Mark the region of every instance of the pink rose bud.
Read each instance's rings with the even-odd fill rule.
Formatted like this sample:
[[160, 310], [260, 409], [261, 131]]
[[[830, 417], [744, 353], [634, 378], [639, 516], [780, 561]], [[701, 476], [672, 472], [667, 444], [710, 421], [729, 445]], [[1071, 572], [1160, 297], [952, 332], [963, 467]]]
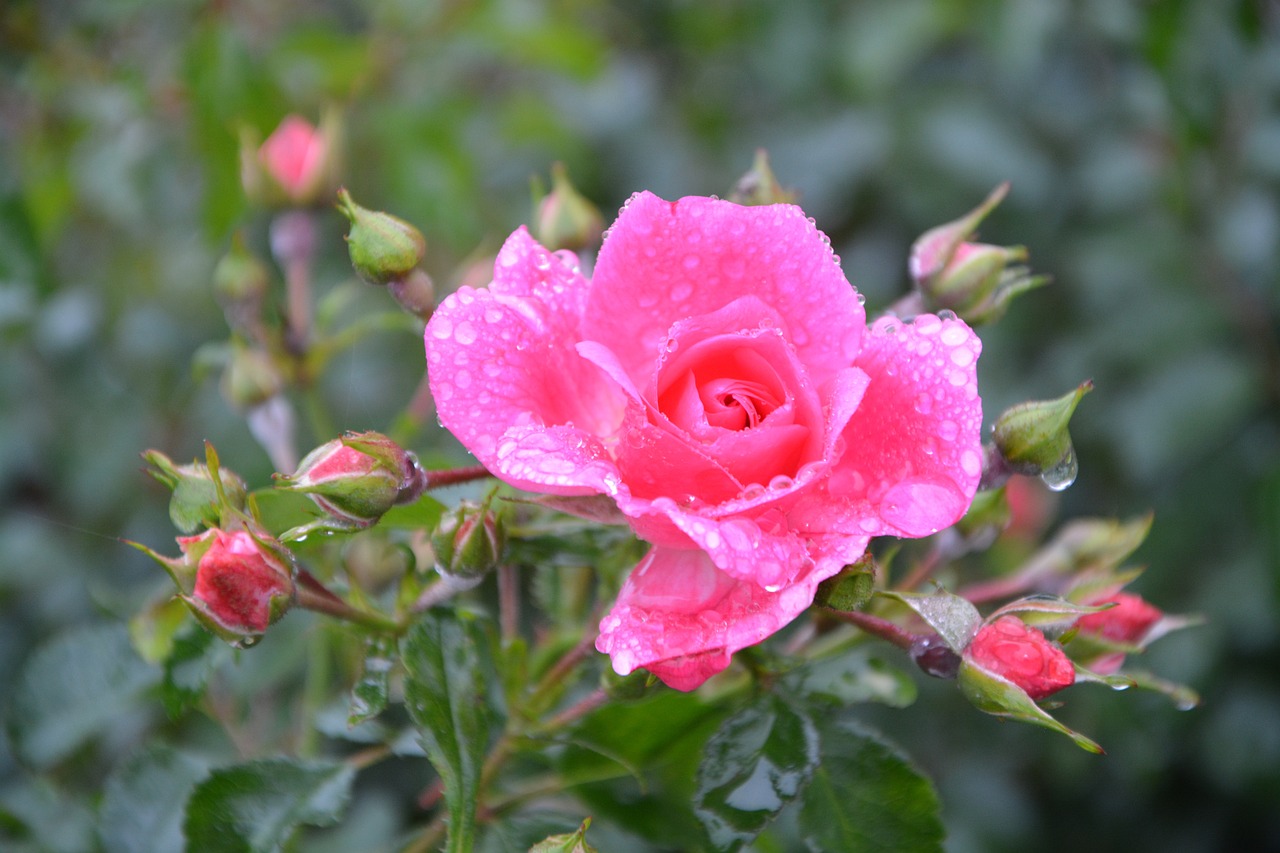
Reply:
[[909, 271], [917, 287], [936, 307], [954, 311], [967, 321], [974, 323], [992, 322], [1004, 314], [1011, 299], [1020, 293], [1048, 283], [1047, 276], [1031, 276], [1027, 267], [1019, 265], [1028, 257], [1024, 247], [1003, 247], [973, 242], [972, 238], [978, 225], [1005, 197], [1009, 185], [1005, 183], [996, 188], [981, 205], [959, 219], [926, 232], [913, 245], [909, 261]]
[[570, 181], [563, 163], [555, 163], [552, 167], [552, 189], [537, 205], [534, 232], [547, 249], [567, 249], [576, 251], [599, 243], [603, 230], [603, 218], [598, 208], [582, 195]]
[[[1134, 646], [1141, 646], [1151, 629], [1165, 614], [1136, 594], [1121, 592], [1088, 603], [1096, 605], [1114, 602], [1116, 607], [1083, 616], [1076, 623], [1080, 633], [1080, 638], [1095, 637], [1105, 642]], [[1090, 659], [1087, 664], [1091, 670], [1103, 675], [1114, 673], [1123, 663], [1125, 656], [1124, 652], [1105, 652]]]
[[290, 552], [268, 535], [256, 536], [244, 530], [229, 531], [213, 528], [200, 535], [177, 538], [183, 555], [176, 558], [165, 557], [137, 543], [131, 543], [161, 564], [169, 573], [180, 590], [179, 597], [206, 628], [229, 642], [247, 646], [255, 642], [271, 623], [279, 619], [293, 602], [296, 593]]
[[268, 173], [294, 202], [306, 201], [322, 180], [328, 152], [328, 142], [316, 128], [303, 118], [292, 115], [285, 118], [279, 126], [259, 149], [259, 156]]
[[376, 432], [349, 433], [316, 448], [303, 459], [294, 475], [287, 477], [276, 475], [278, 487], [307, 494], [322, 510], [343, 527], [360, 528], [371, 526], [391, 507], [416, 500], [426, 488], [426, 474], [420, 467], [414, 454], [405, 450], [384, 435]]
[[435, 556], [437, 570], [443, 574], [452, 577], [478, 580], [499, 565], [505, 546], [505, 526], [497, 515], [491, 511], [487, 501], [482, 505], [465, 502], [443, 516], [431, 537], [431, 543]]
[[246, 531], [227, 532], [213, 529], [198, 537], [182, 537], [178, 541], [186, 558], [197, 560], [194, 587], [190, 594], [180, 596], [201, 622], [224, 639], [250, 644], [263, 634], [268, 626], [279, 619], [293, 602], [295, 589], [292, 571], [282, 546], [272, 546], [268, 540], [259, 541]]
[[964, 652], [964, 657], [967, 662], [1008, 681], [1025, 691], [1034, 700], [1040, 700], [1074, 683], [1075, 673], [1073, 665], [1061, 649], [1046, 639], [1040, 631], [1027, 625], [1015, 616], [1006, 615], [982, 627]]
[[[171, 519], [176, 527], [184, 533], [192, 533], [200, 527], [215, 527], [220, 523], [223, 511], [212, 475], [207, 465], [197, 462], [186, 465], [177, 465], [165, 454], [157, 450], [147, 450], [141, 455], [152, 467], [146, 472], [172, 490], [169, 510]], [[245, 505], [247, 490], [245, 482], [229, 469], [221, 468], [219, 474], [225, 498], [232, 509], [242, 510]]]

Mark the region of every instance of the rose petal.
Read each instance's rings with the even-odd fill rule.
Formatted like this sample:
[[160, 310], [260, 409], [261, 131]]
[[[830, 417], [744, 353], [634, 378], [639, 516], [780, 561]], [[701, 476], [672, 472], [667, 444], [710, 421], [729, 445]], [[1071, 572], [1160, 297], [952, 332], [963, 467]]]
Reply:
[[675, 321], [711, 313], [743, 296], [754, 295], [785, 318], [787, 335], [816, 385], [850, 363], [859, 349], [866, 316], [824, 237], [799, 208], [789, 205], [743, 207], [715, 199], [689, 197], [670, 203], [644, 191], [632, 197], [611, 228], [598, 257], [583, 326], [587, 339], [608, 342], [637, 386], [644, 387], [653, 372], [655, 358]]
[[600, 440], [616, 431], [623, 415], [625, 395], [605, 372], [577, 353], [581, 312], [588, 284], [578, 272], [547, 251], [521, 229], [510, 237], [497, 257], [494, 282], [486, 289], [462, 288], [439, 305], [427, 327], [425, 337], [430, 383], [441, 421], [490, 471], [517, 488], [560, 494], [578, 494], [607, 490], [617, 477]]
[[756, 643], [788, 623], [812, 603], [816, 581], [806, 582], [770, 594], [754, 584], [738, 582], [718, 571], [703, 552], [655, 547], [630, 573], [611, 612], [603, 618], [595, 647], [611, 656], [615, 671], [623, 675], [644, 667], [675, 689], [690, 691], [727, 666], [733, 652]]
[[847, 448], [824, 486], [830, 516], [825, 522], [833, 528], [856, 529], [872, 535], [923, 536], [955, 523], [968, 507], [981, 474], [981, 404], [976, 385], [976, 361], [982, 345], [969, 327], [960, 321], [922, 314], [911, 324], [884, 317], [873, 325], [856, 363], [870, 378], [869, 386], [843, 434]]

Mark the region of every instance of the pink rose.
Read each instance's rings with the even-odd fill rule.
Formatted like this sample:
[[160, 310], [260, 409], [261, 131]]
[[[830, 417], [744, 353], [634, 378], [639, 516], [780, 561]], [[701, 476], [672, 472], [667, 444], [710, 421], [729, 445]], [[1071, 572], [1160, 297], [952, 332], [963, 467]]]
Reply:
[[269, 175], [294, 203], [309, 202], [325, 180], [329, 147], [327, 137], [305, 119], [291, 114], [285, 118], [259, 149], [259, 159]]
[[1075, 683], [1075, 672], [1072, 663], [1061, 649], [1046, 639], [1042, 632], [1027, 625], [1014, 615], [1005, 615], [981, 628], [964, 653], [965, 658], [990, 673], [1003, 678], [1025, 691], [1031, 699], [1037, 701]]
[[957, 521], [971, 501], [981, 472], [980, 407], [974, 372], [981, 343], [963, 322], [924, 314], [910, 324], [884, 317], [868, 329], [863, 308], [825, 238], [799, 208], [789, 205], [743, 207], [716, 199], [689, 197], [672, 203], [643, 192], [630, 199], [607, 234], [590, 282], [571, 253], [549, 253], [520, 228], [505, 242], [488, 289], [462, 288], [442, 303], [425, 331], [429, 376], [442, 421], [494, 474], [517, 488], [559, 495], [608, 494], [652, 550], [630, 574], [596, 641], [621, 675], [644, 667], [675, 688], [689, 691], [726, 666], [732, 653], [776, 632], [811, 604], [816, 585], [862, 554], [871, 536], [926, 536]]

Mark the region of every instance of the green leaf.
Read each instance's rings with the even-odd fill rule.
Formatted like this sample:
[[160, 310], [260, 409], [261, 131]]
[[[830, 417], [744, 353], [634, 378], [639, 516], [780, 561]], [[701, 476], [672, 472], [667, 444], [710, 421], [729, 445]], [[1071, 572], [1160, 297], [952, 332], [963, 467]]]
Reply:
[[876, 657], [870, 648], [858, 647], [841, 653], [811, 661], [787, 673], [782, 680], [789, 693], [803, 697], [807, 700], [835, 704], [842, 707], [861, 702], [877, 702], [898, 708], [906, 707], [915, 701], [917, 694], [916, 683], [906, 673]]
[[143, 749], [118, 766], [106, 781], [99, 810], [98, 829], [103, 848], [114, 853], [181, 853], [185, 847], [182, 829], [183, 808], [195, 784], [208, 773], [205, 761], [157, 742]]
[[944, 831], [939, 815], [940, 804], [933, 784], [907, 761], [897, 749], [852, 721], [829, 717], [818, 721], [821, 744], [820, 762], [811, 782], [804, 792], [798, 821], [806, 844], [813, 851], [872, 851], [891, 850], [900, 853], [918, 853], [941, 850]]
[[354, 727], [379, 715], [387, 706], [390, 675], [396, 659], [397, 651], [394, 638], [384, 635], [372, 635], [366, 643], [362, 672], [351, 693], [348, 725]]
[[958, 654], [962, 653], [977, 632], [982, 623], [982, 618], [978, 610], [966, 599], [940, 589], [931, 593], [883, 592], [879, 594], [899, 601], [910, 607], [945, 640], [950, 648]]
[[348, 803], [355, 769], [343, 763], [302, 762], [281, 758], [253, 762], [216, 770], [197, 786], [188, 802], [183, 828], [189, 849], [209, 853], [267, 853], [281, 850], [299, 824], [328, 825], [337, 822]]
[[1092, 613], [1100, 612], [1115, 606], [1110, 603], [1097, 606], [1078, 604], [1054, 595], [1038, 594], [1018, 599], [1006, 604], [988, 616], [986, 621], [993, 622], [1005, 615], [1016, 615], [1029, 625], [1033, 626], [1052, 639], [1056, 639], [1072, 628], [1080, 617]]
[[1095, 754], [1104, 754], [1102, 747], [1086, 736], [1069, 728], [1057, 720], [1035, 702], [1022, 688], [1005, 678], [966, 659], [961, 664], [957, 681], [962, 692], [975, 707], [984, 712], [999, 717], [1016, 720], [1047, 728], [1070, 737], [1080, 748]]
[[805, 787], [814, 771], [818, 757], [818, 737], [813, 723], [778, 696], [767, 695], [728, 718], [708, 741], [698, 773], [695, 810], [713, 845], [720, 850], [735, 850], [753, 839], [773, 817]]
[[208, 631], [195, 629], [175, 638], [171, 654], [165, 662], [161, 696], [167, 714], [173, 720], [197, 702], [203, 694], [208, 680], [219, 662], [227, 656], [231, 648], [218, 640]]
[[7, 726], [17, 755], [40, 769], [55, 764], [97, 733], [140, 712], [140, 697], [159, 682], [161, 670], [142, 661], [133, 650], [127, 630], [123, 624], [95, 624], [59, 634], [36, 650], [21, 669], [11, 695]]
[[179, 598], [170, 596], [156, 602], [137, 613], [129, 622], [129, 632], [135, 650], [147, 663], [160, 664], [172, 654], [175, 636], [188, 621], [190, 612], [187, 606]]
[[444, 785], [444, 794], [449, 813], [449, 851], [469, 850], [474, 845], [476, 805], [482, 764], [489, 738], [489, 721], [481, 656], [482, 642], [472, 622], [447, 612], [430, 611], [414, 624], [404, 641], [401, 652], [407, 671], [405, 687], [406, 704], [413, 721], [419, 726], [421, 742]]

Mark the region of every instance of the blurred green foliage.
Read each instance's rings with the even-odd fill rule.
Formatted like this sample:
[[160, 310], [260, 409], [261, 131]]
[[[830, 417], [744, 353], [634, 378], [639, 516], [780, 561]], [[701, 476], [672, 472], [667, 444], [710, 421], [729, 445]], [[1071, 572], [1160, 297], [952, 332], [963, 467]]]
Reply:
[[[995, 725], [937, 683], [921, 684], [922, 702], [878, 720], [940, 784], [951, 851], [1280, 849], [1280, 289], [1280, 7], [1272, 0], [872, 0], [847, 4], [753, 0], [397, 0], [11, 1], [0, 7], [0, 690], [7, 697], [27, 661], [55, 658], [66, 630], [114, 632], [166, 579], [116, 537], [163, 544], [172, 536], [161, 491], [139, 474], [138, 451], [155, 446], [186, 462], [208, 437], [248, 480], [264, 482], [271, 466], [211, 380], [190, 369], [197, 346], [227, 334], [209, 279], [234, 230], [264, 231], [239, 189], [238, 132], [245, 125], [265, 134], [289, 111], [315, 117], [331, 103], [345, 110], [347, 183], [357, 197], [416, 223], [431, 244], [426, 264], [442, 291], [529, 215], [529, 178], [563, 160], [580, 188], [607, 211], [641, 188], [666, 196], [725, 193], [763, 145], [783, 182], [796, 188], [874, 309], [903, 292], [907, 246], [924, 229], [966, 211], [1002, 179], [1013, 193], [982, 227], [993, 242], [1024, 244], [1055, 284], [1022, 299], [998, 326], [985, 330], [980, 376], [989, 419], [1020, 399], [1053, 397], [1091, 376], [1097, 385], [1072, 422], [1082, 475], [1061, 501], [1062, 516], [1157, 513], [1138, 590], [1170, 611], [1203, 611], [1209, 623], [1154, 647], [1151, 667], [1204, 693], [1203, 708], [1180, 714], [1154, 695], [1119, 698], [1080, 690], [1060, 716], [1109, 746], [1102, 761], [1040, 731]], [[53, 745], [58, 760], [0, 746], [0, 846], [17, 850], [103, 850], [120, 824], [102, 780], [135, 751], [146, 728], [165, 725], [157, 702], [120, 688], [106, 720], [67, 714], [96, 734]], [[349, 351], [324, 392], [343, 429], [382, 425], [411, 394], [424, 367], [419, 341], [406, 334]], [[327, 850], [356, 838], [393, 839], [401, 824], [374, 788]], [[245, 653], [232, 692], [241, 708], [288, 663]], [[325, 220], [321, 292], [350, 278], [337, 213]], [[208, 754], [242, 748], [188, 723]], [[425, 429], [418, 450], [462, 456]], [[160, 771], [136, 758], [117, 786]], [[83, 696], [84, 680], [48, 686], [49, 695]], [[280, 624], [283, 635], [313, 628], [302, 615]], [[192, 759], [164, 757], [186, 781]], [[144, 687], [159, 677], [139, 670], [127, 684]]]

